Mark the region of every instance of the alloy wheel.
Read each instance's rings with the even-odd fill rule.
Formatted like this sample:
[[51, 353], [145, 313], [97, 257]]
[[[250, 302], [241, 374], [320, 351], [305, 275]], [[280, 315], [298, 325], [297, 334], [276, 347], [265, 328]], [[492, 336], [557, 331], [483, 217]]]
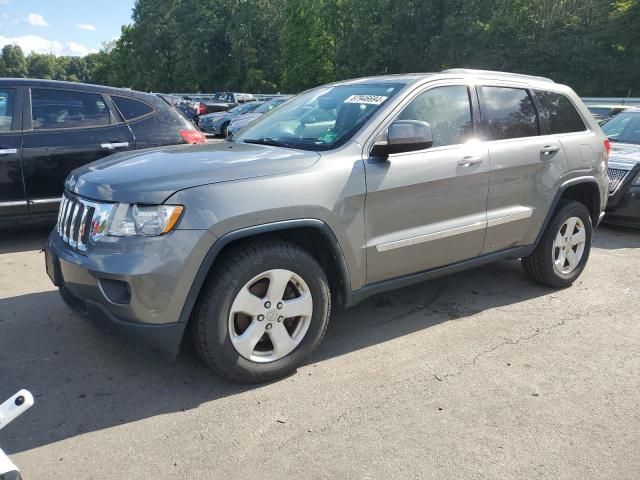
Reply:
[[311, 322], [313, 310], [313, 300], [308, 285], [300, 276], [291, 271], [283, 269], [273, 269], [256, 276], [244, 285], [236, 295], [230, 310], [228, 323], [231, 342], [240, 355], [249, 360], [260, 363], [274, 362], [291, 353], [303, 340]]

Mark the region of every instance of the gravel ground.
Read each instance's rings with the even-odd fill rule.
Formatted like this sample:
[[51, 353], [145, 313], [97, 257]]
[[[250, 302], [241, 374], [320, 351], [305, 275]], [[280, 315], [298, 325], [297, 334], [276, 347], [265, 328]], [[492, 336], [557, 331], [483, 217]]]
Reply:
[[45, 275], [40, 249], [47, 231], [39, 228], [0, 232], [0, 400], [24, 386], [37, 396], [34, 408], [0, 433], [0, 443], [22, 469], [26, 479], [183, 478], [305, 478], [600, 479], [640, 479], [640, 231], [603, 226], [597, 233], [590, 263], [581, 279], [570, 289], [555, 292], [532, 284], [524, 278], [518, 262], [503, 262], [375, 297], [350, 310], [335, 312], [325, 341], [309, 363], [287, 379], [260, 386], [238, 386], [225, 383], [204, 367], [190, 351], [174, 362], [137, 350], [90, 327], [68, 311]]

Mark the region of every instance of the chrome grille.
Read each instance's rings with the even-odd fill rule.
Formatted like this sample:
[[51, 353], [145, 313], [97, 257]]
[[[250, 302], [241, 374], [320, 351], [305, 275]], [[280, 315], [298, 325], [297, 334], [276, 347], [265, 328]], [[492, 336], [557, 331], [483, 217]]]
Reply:
[[609, 193], [610, 195], [614, 194], [623, 182], [626, 177], [630, 172], [627, 170], [612, 168], [608, 168], [608, 175], [610, 180], [609, 187]]
[[71, 197], [65, 194], [61, 201], [58, 217], [57, 228], [58, 235], [62, 238], [63, 242], [68, 244], [71, 248], [81, 252], [87, 251], [87, 242], [96, 205], [76, 197]]

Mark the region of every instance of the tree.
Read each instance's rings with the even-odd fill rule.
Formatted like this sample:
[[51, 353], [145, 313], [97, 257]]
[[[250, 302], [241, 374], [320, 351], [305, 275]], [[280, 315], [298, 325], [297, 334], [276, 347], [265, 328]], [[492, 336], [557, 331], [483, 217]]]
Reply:
[[[28, 76], [33, 78], [50, 79], [60, 79], [62, 75], [63, 69], [61, 69], [57, 57], [52, 54], [40, 54], [31, 52], [26, 59]], [[61, 61], [60, 64], [64, 62]]]
[[22, 78], [26, 77], [28, 72], [26, 60], [23, 52], [20, 46], [16, 45], [5, 45], [2, 50], [2, 57], [4, 65], [4, 75], [7, 77]]
[[331, 13], [330, 8], [334, 4], [328, 0], [286, 0], [284, 10], [284, 18], [281, 41], [283, 70], [282, 75], [282, 85], [284, 89], [293, 92], [331, 81], [335, 79], [335, 54], [336, 39], [324, 20]]

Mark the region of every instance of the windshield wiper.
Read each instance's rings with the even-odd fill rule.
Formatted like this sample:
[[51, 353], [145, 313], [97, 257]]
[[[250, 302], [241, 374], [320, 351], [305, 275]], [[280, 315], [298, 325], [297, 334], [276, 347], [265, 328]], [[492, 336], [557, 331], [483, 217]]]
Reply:
[[287, 144], [271, 138], [265, 137], [264, 138], [254, 139], [247, 139], [243, 140], [244, 143], [257, 144], [288, 148], [291, 147]]

